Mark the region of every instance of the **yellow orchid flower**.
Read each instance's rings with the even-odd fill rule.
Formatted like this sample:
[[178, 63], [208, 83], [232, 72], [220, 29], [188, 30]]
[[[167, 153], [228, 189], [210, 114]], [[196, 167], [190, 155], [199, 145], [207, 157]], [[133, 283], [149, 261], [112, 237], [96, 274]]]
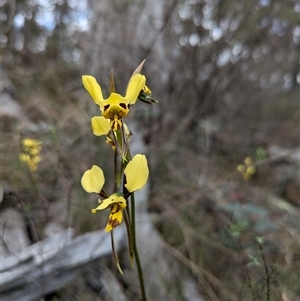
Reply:
[[112, 230], [121, 223], [123, 219], [123, 215], [122, 210], [127, 207], [126, 206], [126, 201], [123, 196], [123, 195], [118, 193], [114, 193], [108, 198], [103, 200], [97, 208], [93, 209], [92, 208], [92, 213], [96, 213], [97, 210], [101, 210], [109, 208], [111, 209], [107, 225], [106, 226], [105, 231], [108, 232]]
[[[124, 171], [126, 178], [126, 182], [125, 186], [128, 192], [128, 193], [124, 195], [121, 193], [115, 193], [108, 197], [103, 200], [104, 201], [99, 200], [100, 205], [94, 209], [92, 209], [92, 213], [96, 213], [96, 211], [101, 210], [108, 208], [112, 208], [109, 216], [109, 220], [105, 230], [110, 231], [122, 222], [123, 216], [122, 210], [126, 207], [126, 199], [131, 193], [144, 187], [148, 179], [149, 171], [146, 156], [137, 153], [127, 165]], [[100, 194], [105, 181], [102, 169], [94, 164], [91, 169], [87, 170], [82, 177], [81, 182], [83, 189], [89, 193], [96, 193]]]
[[119, 129], [122, 125], [122, 118], [128, 114], [129, 110], [129, 106], [135, 103], [138, 98], [140, 93], [145, 87], [146, 79], [144, 75], [138, 74], [134, 74], [130, 79], [126, 90], [125, 97], [119, 94], [112, 91], [107, 99], [103, 98], [102, 90], [96, 79], [90, 75], [86, 75], [82, 76], [82, 81], [85, 88], [87, 90], [94, 101], [100, 108], [102, 113], [102, 116], [111, 121], [111, 128], [115, 131]]

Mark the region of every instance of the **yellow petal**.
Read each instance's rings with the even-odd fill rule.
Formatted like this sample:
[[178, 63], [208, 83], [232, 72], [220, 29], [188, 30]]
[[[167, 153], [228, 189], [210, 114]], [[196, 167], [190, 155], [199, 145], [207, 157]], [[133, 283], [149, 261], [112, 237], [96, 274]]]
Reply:
[[130, 192], [143, 188], [147, 181], [149, 173], [146, 156], [144, 155], [138, 154], [133, 157], [133, 158], [128, 164], [125, 169], [124, 173], [126, 176], [126, 182], [125, 186], [128, 190]]
[[22, 141], [22, 145], [26, 147], [34, 147], [38, 146], [42, 144], [42, 141], [38, 140], [39, 139], [24, 138]]
[[21, 142], [23, 152], [27, 153], [31, 155], [37, 155], [41, 152], [42, 148], [42, 141], [35, 139], [28, 138], [24, 138]]
[[91, 119], [92, 130], [95, 136], [107, 135], [109, 133], [110, 129], [110, 124], [109, 120], [105, 118], [102, 116], [96, 116]]
[[85, 191], [89, 193], [100, 193], [105, 182], [105, 180], [102, 169], [99, 167], [95, 165], [93, 165], [91, 169], [87, 170], [83, 175], [81, 181], [82, 186]]
[[41, 151], [42, 147], [40, 146], [36, 146], [38, 147], [34, 147], [23, 150], [29, 154], [35, 156], [33, 155], [38, 155]]
[[106, 226], [105, 231], [108, 232], [112, 230], [121, 223], [123, 218], [122, 209], [119, 205], [120, 204], [114, 204], [111, 209], [111, 211], [109, 217], [108, 223]]
[[240, 164], [240, 165], [237, 166], [237, 171], [242, 172], [244, 172], [246, 169], [245, 165]]
[[99, 206], [97, 208], [93, 209], [94, 211], [101, 210], [105, 209], [117, 203], [118, 204], [119, 204], [121, 208], [125, 208], [126, 206], [126, 201], [120, 194], [116, 193], [114, 194], [113, 194], [108, 198], [103, 200]]
[[94, 77], [89, 75], [86, 75], [82, 76], [82, 82], [85, 88], [89, 93], [92, 98], [96, 104], [100, 106], [101, 102], [103, 102], [103, 97], [101, 88]]
[[108, 99], [105, 100], [101, 105], [102, 114], [105, 118], [113, 120], [115, 115], [119, 118], [119, 119], [125, 117], [128, 113], [129, 112], [128, 105], [129, 104], [128, 99], [127, 99], [116, 93], [111, 93]]
[[251, 157], [247, 157], [244, 159], [244, 163], [248, 166], [252, 164], [253, 163], [253, 159]]
[[31, 171], [36, 171], [38, 166], [38, 164], [41, 160], [41, 157], [38, 155], [31, 155], [23, 153], [19, 154], [19, 160], [22, 162], [26, 163]]
[[128, 99], [117, 93], [111, 93], [107, 99], [101, 104], [101, 107], [102, 111], [107, 111], [105, 110], [111, 109], [111, 107], [117, 106], [121, 106], [124, 110], [128, 110], [128, 103], [129, 105]]
[[144, 88], [146, 81], [146, 77], [140, 74], [135, 74], [135, 75], [131, 77], [127, 87], [126, 96], [124, 96], [128, 99], [129, 103], [130, 104], [134, 104], [136, 101], [139, 95], [140, 91]]
[[256, 171], [256, 168], [255, 167], [251, 165], [252, 166], [247, 167], [246, 169], [246, 173], [250, 175], [254, 175]]
[[103, 104], [104, 105], [108, 105], [112, 106], [115, 105], [119, 105], [121, 103], [125, 103], [127, 106], [128, 102], [127, 99], [120, 95], [121, 94], [115, 93], [111, 93], [109, 97], [107, 98]]
[[19, 160], [22, 162], [27, 163], [31, 161], [30, 156], [27, 154], [22, 153], [20, 154], [19, 155]]

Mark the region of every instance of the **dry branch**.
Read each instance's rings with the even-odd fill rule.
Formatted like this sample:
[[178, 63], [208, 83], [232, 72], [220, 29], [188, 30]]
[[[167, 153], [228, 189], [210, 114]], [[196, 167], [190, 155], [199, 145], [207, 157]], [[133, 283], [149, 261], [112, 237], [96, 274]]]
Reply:
[[[58, 290], [74, 278], [78, 268], [98, 258], [111, 254], [111, 249], [110, 236], [102, 230], [82, 235], [72, 239], [74, 231], [69, 228], [54, 236], [30, 246], [18, 254], [13, 255], [1, 259], [0, 276], [1, 285], [0, 294], [0, 301], [7, 301], [15, 300], [22, 301], [28, 301], [35, 300], [47, 294]], [[115, 243], [118, 250], [124, 245], [124, 230], [122, 226], [115, 230]]]

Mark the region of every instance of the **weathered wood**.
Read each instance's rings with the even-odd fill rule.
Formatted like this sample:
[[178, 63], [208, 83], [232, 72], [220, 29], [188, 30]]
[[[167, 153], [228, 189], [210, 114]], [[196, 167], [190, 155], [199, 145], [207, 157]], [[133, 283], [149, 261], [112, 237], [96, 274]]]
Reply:
[[1, 208], [0, 213], [0, 238], [1, 236], [0, 242], [1, 258], [7, 257], [11, 254], [17, 253], [26, 248], [30, 245], [30, 241], [28, 237], [28, 234], [26, 230], [26, 224], [24, 220], [23, 216], [21, 212], [13, 208], [4, 208], [6, 209]]
[[[14, 300], [23, 301], [28, 301], [35, 300], [51, 292], [57, 291], [74, 278], [77, 268], [100, 257], [111, 254], [111, 246], [110, 235], [103, 231], [98, 231], [82, 235], [72, 239], [73, 229], [66, 229], [66, 230], [43, 241], [35, 244], [29, 247], [22, 252], [2, 259], [0, 274], [1, 285], [0, 296], [0, 301], [10, 301]], [[126, 243], [123, 227], [119, 227], [114, 231], [114, 235], [117, 251]]]

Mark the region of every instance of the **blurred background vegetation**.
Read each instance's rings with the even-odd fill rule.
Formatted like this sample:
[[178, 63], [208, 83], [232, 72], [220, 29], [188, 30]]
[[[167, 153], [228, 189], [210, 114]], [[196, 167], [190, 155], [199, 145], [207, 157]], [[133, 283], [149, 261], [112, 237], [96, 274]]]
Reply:
[[[158, 104], [152, 107], [141, 103], [133, 107], [126, 123], [135, 120], [147, 146], [150, 169], [151, 196], [148, 209], [155, 218], [155, 225], [168, 244], [186, 256], [189, 260], [218, 281], [199, 281], [198, 291], [208, 300], [266, 300], [266, 277], [272, 284], [272, 300], [294, 301], [300, 296], [299, 275], [300, 252], [299, 247], [299, 159], [292, 156], [292, 150], [299, 148], [300, 20], [300, 5], [298, 0], [166, 0], [113, 0], [109, 1], [75, 0], [1, 0], [1, 52], [2, 86], [1, 147], [2, 157], [1, 176], [5, 194], [0, 208], [20, 207], [7, 192], [14, 191], [22, 201], [24, 218], [33, 220], [37, 231], [29, 236], [32, 242], [43, 239], [51, 229], [47, 225], [59, 228], [74, 227], [78, 234], [102, 228], [107, 221], [89, 213], [95, 201], [81, 189], [80, 180], [82, 173], [95, 162], [108, 170], [109, 147], [100, 143], [90, 130], [90, 118], [99, 112], [82, 86], [81, 75], [90, 73], [104, 86], [109, 87], [109, 72], [113, 67], [117, 91], [124, 91], [130, 75], [143, 59], [147, 59], [143, 72]], [[22, 136], [43, 140], [42, 161], [34, 177], [18, 159]], [[237, 168], [249, 155], [254, 161], [255, 173], [245, 180]], [[212, 288], [214, 296], [207, 294], [206, 285]], [[270, 274], [266, 275], [264, 263], [268, 265]], [[80, 300], [81, 291], [71, 300]], [[256, 237], [263, 237], [264, 243], [258, 243]], [[97, 292], [90, 292], [93, 297], [96, 301]], [[185, 300], [179, 294], [174, 300]], [[192, 274], [188, 267], [181, 267]], [[60, 300], [67, 300], [63, 293]]]

